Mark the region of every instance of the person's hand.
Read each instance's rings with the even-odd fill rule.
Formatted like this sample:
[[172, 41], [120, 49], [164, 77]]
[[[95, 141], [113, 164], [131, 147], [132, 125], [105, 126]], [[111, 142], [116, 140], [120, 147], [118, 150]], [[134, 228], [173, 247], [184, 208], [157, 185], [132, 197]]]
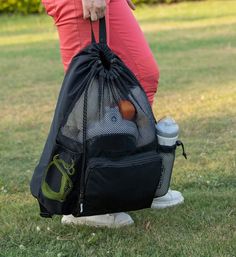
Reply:
[[133, 3], [132, 0], [126, 0], [129, 6], [133, 11], [134, 9], [135, 11], [136, 7]]
[[99, 19], [104, 17], [105, 16], [106, 6], [106, 0], [82, 0], [83, 11], [83, 15], [84, 19], [91, 18], [92, 21], [96, 21]]

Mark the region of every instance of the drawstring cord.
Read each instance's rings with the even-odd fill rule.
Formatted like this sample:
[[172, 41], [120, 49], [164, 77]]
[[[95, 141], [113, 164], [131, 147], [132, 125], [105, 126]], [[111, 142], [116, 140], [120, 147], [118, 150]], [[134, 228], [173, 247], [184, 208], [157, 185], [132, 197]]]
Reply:
[[80, 213], [84, 212], [83, 211], [84, 192], [84, 182], [85, 172], [86, 154], [86, 145], [87, 137], [86, 139], [87, 131], [87, 110], [88, 86], [85, 90], [84, 98], [83, 115], [83, 152], [82, 169], [81, 177], [80, 190], [79, 205], [80, 209]]
[[182, 148], [182, 154], [185, 158], [186, 159], [187, 159], [187, 155], [185, 151], [184, 144], [183, 145], [182, 141], [178, 140], [176, 142], [176, 146], [181, 146]]

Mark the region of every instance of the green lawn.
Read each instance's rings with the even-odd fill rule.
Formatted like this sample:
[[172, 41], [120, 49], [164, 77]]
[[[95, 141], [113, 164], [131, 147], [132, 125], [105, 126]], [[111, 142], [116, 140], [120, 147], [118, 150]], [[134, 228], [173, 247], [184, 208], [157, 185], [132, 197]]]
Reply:
[[14, 17], [0, 16], [0, 83], [1, 87], [0, 102], [0, 231], [0, 256], [9, 257], [156, 257], [209, 257], [236, 257], [236, 89], [236, 1], [214, 1], [138, 8], [135, 12], [160, 66], [161, 76], [159, 88], [154, 107], [155, 114], [158, 119], [165, 115], [171, 115], [177, 120], [181, 128], [181, 138], [185, 144], [189, 157], [186, 162], [181, 156], [181, 150], [177, 155], [172, 185], [173, 189], [181, 190], [185, 198], [185, 205], [160, 211], [149, 209], [130, 213], [136, 224], [120, 229], [101, 229], [82, 226], [60, 226], [60, 217], [55, 217], [51, 220], [39, 218], [37, 202], [29, 193], [29, 182], [34, 168], [39, 158], [48, 132], [63, 74], [56, 31], [50, 18], [45, 16]]

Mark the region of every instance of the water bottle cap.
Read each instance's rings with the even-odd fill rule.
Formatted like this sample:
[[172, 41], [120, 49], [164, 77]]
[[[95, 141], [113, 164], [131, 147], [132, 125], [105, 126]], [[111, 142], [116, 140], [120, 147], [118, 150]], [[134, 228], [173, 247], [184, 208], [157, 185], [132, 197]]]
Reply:
[[164, 117], [158, 121], [156, 125], [157, 131], [157, 135], [162, 136], [160, 137], [172, 138], [177, 137], [179, 132], [179, 127], [178, 125], [173, 118], [169, 117]]

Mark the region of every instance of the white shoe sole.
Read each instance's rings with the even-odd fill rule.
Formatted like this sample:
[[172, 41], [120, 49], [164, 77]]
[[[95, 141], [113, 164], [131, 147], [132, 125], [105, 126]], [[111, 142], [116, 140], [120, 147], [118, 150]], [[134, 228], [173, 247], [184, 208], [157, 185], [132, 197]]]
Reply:
[[64, 225], [84, 225], [96, 227], [104, 227], [113, 228], [117, 228], [129, 225], [131, 225], [135, 222], [131, 219], [127, 220], [122, 222], [123, 223], [102, 223], [95, 221], [83, 219], [83, 217], [79, 217], [72, 220], [67, 220], [62, 218], [61, 223]]
[[151, 208], [156, 209], [163, 209], [173, 207], [177, 205], [179, 205], [183, 203], [184, 203], [184, 197], [179, 198], [181, 199], [177, 199], [173, 201], [165, 202], [166, 203], [162, 202], [156, 202], [152, 203]]

